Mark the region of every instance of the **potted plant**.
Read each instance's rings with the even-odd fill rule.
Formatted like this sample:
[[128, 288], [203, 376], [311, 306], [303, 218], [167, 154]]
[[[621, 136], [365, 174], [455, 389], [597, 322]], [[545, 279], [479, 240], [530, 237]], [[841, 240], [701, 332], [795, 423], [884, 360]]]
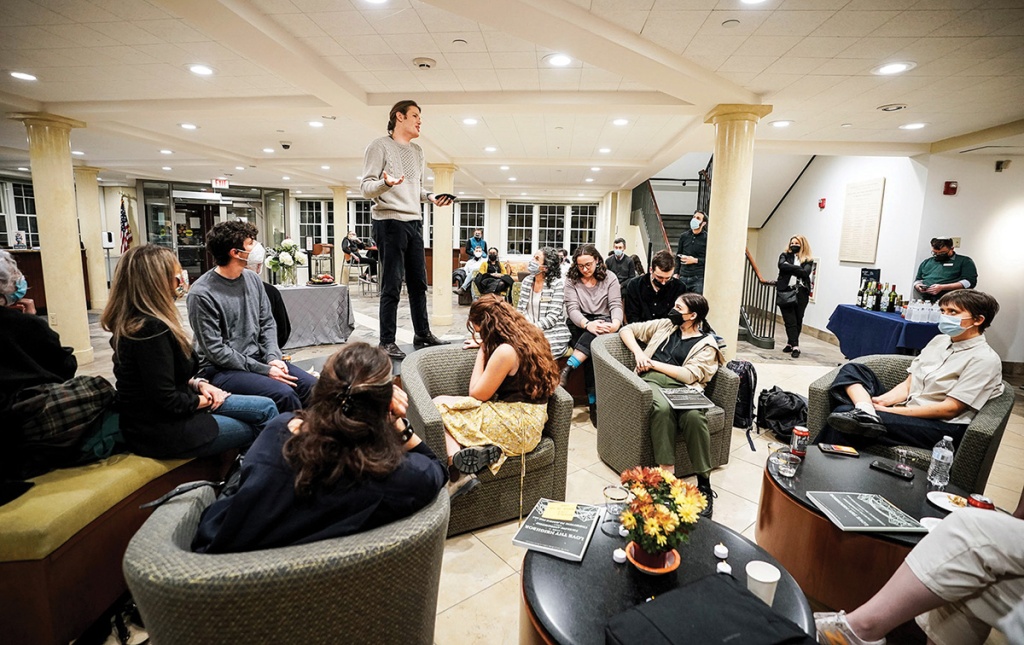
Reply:
[[290, 238], [286, 238], [278, 245], [269, 250], [266, 266], [277, 275], [279, 284], [292, 286], [296, 284], [295, 276], [296, 266], [304, 266], [307, 262], [306, 253]]
[[621, 483], [632, 493], [633, 499], [619, 517], [632, 543], [627, 550], [627, 556], [642, 570], [653, 573], [664, 573], [677, 567], [680, 559], [675, 547], [688, 542], [688, 534], [695, 526], [707, 504], [706, 498], [696, 487], [660, 468], [638, 467], [622, 472]]

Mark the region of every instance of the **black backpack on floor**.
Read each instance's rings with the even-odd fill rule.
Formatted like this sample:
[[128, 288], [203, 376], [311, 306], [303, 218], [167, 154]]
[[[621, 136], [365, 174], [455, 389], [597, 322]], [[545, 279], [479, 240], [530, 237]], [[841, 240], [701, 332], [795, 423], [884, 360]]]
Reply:
[[741, 378], [737, 396], [737, 402], [734, 415], [733, 426], [738, 428], [747, 429], [751, 428], [755, 415], [754, 395], [757, 385], [757, 376], [755, 368], [750, 362], [743, 360], [732, 360], [727, 363], [726, 367], [735, 373]]
[[808, 402], [806, 398], [794, 393], [785, 391], [776, 385], [769, 389], [762, 390], [758, 398], [757, 422], [758, 428], [771, 430], [779, 440], [787, 442], [791, 440], [793, 428], [798, 425], [805, 426], [807, 421]]

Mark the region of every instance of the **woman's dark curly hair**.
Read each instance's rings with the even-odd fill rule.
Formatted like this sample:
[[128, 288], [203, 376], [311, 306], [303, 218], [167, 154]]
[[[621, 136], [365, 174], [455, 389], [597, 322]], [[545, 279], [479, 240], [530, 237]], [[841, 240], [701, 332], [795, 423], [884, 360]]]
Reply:
[[542, 266], [544, 270], [544, 282], [546, 287], [551, 287], [554, 281], [561, 276], [561, 260], [555, 247], [544, 247], [540, 249], [544, 259]]
[[601, 254], [594, 245], [590, 244], [578, 246], [572, 257], [572, 262], [567, 274], [568, 279], [578, 283], [583, 276], [578, 267], [577, 260], [582, 255], [589, 255], [595, 260], [595, 267], [593, 277], [599, 282], [603, 282], [607, 275], [607, 270]]
[[357, 341], [348, 344], [328, 359], [307, 407], [297, 412], [296, 417], [302, 420], [301, 430], [286, 441], [283, 450], [284, 459], [296, 473], [295, 490], [299, 497], [309, 496], [320, 490], [330, 489], [341, 479], [357, 481], [384, 478], [400, 466], [404, 453], [399, 435], [394, 428], [390, 410], [393, 392], [391, 360], [381, 348]]

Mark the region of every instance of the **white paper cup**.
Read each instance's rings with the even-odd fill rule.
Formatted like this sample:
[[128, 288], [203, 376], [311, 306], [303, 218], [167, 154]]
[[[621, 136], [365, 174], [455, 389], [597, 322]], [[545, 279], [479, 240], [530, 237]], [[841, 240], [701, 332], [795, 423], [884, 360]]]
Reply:
[[780, 570], [766, 561], [750, 561], [746, 566], [747, 582], [748, 590], [770, 606], [772, 606], [777, 585], [781, 577]]

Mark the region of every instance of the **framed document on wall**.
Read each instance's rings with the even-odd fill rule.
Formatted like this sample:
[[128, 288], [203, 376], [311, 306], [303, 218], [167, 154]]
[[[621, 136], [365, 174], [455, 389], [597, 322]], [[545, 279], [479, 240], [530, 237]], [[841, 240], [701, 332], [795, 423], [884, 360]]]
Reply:
[[839, 261], [862, 263], [875, 263], [885, 181], [884, 177], [847, 184], [839, 254]]

